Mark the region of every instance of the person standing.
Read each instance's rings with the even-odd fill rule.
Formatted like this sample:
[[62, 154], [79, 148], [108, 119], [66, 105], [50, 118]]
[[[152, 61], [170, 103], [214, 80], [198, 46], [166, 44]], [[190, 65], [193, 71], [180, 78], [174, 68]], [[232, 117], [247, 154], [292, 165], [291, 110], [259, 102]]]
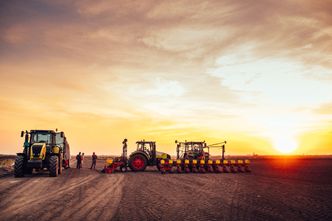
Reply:
[[97, 154], [96, 156], [95, 152], [93, 152], [92, 159], [92, 163], [90, 169], [94, 169], [95, 170], [97, 158]]
[[77, 167], [75, 168], [80, 169], [81, 167], [81, 160], [82, 160], [81, 156], [81, 152], [79, 152], [79, 153], [76, 157], [77, 163]]
[[123, 147], [123, 151], [122, 156], [123, 160], [126, 160], [127, 158], [127, 141], [129, 141], [125, 138], [123, 142], [122, 141]]
[[81, 158], [81, 169], [83, 167], [84, 157], [84, 153], [82, 153]]

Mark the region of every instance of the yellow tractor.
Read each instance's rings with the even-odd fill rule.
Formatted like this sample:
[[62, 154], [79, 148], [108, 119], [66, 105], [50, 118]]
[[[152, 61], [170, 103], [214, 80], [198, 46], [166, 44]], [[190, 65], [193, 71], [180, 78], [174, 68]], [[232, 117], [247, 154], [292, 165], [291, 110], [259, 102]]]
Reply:
[[55, 177], [62, 173], [62, 168], [68, 168], [69, 166], [70, 155], [69, 150], [69, 145], [65, 136], [63, 132], [59, 132], [51, 130], [30, 130], [30, 132], [26, 131], [21, 131], [21, 137], [25, 136], [24, 148], [22, 153], [18, 153], [15, 161], [14, 172], [15, 177], [22, 177], [26, 174], [32, 174], [33, 169], [40, 170], [48, 169], [50, 176]]

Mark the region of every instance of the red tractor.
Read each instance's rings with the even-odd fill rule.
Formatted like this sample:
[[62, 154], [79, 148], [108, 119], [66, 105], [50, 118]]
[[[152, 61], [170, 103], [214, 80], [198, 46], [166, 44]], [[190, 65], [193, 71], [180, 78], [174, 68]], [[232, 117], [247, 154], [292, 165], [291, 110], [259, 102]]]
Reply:
[[154, 141], [149, 141], [141, 140], [143, 141], [138, 141], [136, 142], [137, 146], [137, 150], [130, 154], [128, 164], [131, 170], [136, 172], [145, 170], [147, 166], [157, 166], [159, 170], [159, 168], [160, 160], [165, 159], [171, 159], [170, 155], [166, 153], [156, 151], [156, 142]]
[[156, 151], [156, 141], [146, 141], [144, 140], [135, 142], [137, 143], [137, 150], [130, 154], [129, 158], [127, 158], [127, 143], [126, 145], [127, 140], [125, 139], [123, 143], [123, 153], [121, 157], [117, 157], [113, 159], [108, 159], [106, 162], [107, 164], [102, 172], [108, 173], [112, 173], [118, 168], [123, 172], [127, 171], [128, 166], [133, 172], [140, 172], [145, 170], [147, 166], [157, 166], [158, 170], [160, 170], [160, 161], [164, 159], [171, 159], [170, 155], [165, 153]]

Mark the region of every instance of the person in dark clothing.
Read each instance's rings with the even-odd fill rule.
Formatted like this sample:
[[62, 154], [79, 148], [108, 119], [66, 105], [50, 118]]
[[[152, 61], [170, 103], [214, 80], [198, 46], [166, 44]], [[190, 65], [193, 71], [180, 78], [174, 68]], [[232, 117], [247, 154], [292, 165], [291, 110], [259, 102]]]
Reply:
[[123, 145], [123, 151], [122, 156], [123, 160], [126, 160], [127, 158], [127, 141], [129, 140], [125, 139], [124, 140], [122, 143]]
[[81, 152], [79, 152], [79, 153], [76, 157], [77, 163], [77, 167], [75, 168], [80, 169], [81, 167], [81, 160], [82, 162]]
[[90, 169], [95, 169], [96, 165], [97, 155], [96, 156], [95, 152], [93, 152], [92, 159], [92, 163]]

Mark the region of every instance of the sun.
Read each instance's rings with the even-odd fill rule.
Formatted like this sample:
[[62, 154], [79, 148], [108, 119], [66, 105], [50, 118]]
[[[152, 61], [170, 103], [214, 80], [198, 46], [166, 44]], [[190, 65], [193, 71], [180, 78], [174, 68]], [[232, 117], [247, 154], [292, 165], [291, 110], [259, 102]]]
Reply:
[[298, 145], [297, 141], [293, 138], [285, 137], [279, 137], [279, 139], [274, 140], [273, 143], [275, 149], [284, 154], [288, 154], [294, 152], [296, 149]]

